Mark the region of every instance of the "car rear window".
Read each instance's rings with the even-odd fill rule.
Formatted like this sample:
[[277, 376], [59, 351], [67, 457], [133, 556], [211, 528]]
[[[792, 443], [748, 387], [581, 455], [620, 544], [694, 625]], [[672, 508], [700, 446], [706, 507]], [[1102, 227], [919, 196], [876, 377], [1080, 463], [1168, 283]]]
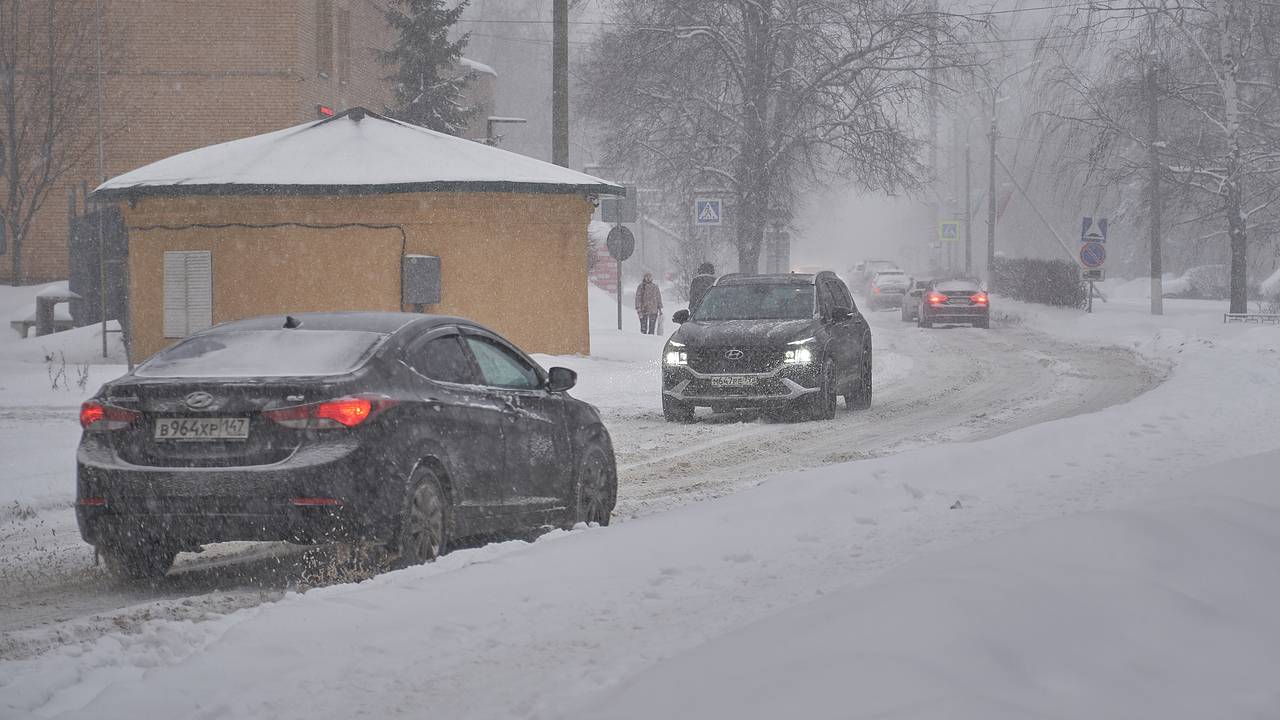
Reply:
[[157, 354], [137, 368], [135, 374], [140, 377], [164, 378], [173, 377], [284, 377], [338, 375], [358, 369], [388, 335], [362, 331], [335, 331], [280, 329], [256, 331], [218, 332], [191, 337]]
[[944, 281], [936, 284], [935, 289], [941, 292], [976, 292], [980, 290], [979, 284], [968, 281]]

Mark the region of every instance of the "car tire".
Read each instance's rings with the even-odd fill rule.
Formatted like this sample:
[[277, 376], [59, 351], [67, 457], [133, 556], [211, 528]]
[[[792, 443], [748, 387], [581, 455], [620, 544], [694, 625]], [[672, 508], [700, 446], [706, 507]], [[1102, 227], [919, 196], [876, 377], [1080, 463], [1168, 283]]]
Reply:
[[694, 421], [694, 407], [690, 405], [672, 399], [664, 395], [662, 398], [662, 406], [664, 418], [667, 422], [688, 423]]
[[932, 321], [927, 318], [927, 314], [923, 311], [921, 311], [917, 319], [918, 327], [927, 329], [932, 328], [933, 324]]
[[154, 580], [165, 576], [173, 564], [178, 550], [174, 548], [157, 543], [148, 543], [140, 545], [129, 546], [119, 545], [105, 545], [97, 547], [109, 572], [115, 577], [122, 580]]
[[983, 318], [982, 320], [976, 321], [975, 320], [974, 327], [984, 329], [989, 329], [990, 323], [989, 318]]
[[398, 529], [392, 550], [392, 567], [396, 569], [409, 567], [433, 561], [447, 551], [449, 510], [449, 503], [442, 481], [435, 471], [430, 468], [420, 466], [414, 473], [408, 486], [400, 516]]
[[609, 525], [611, 514], [616, 502], [617, 487], [616, 470], [606, 449], [599, 444], [593, 442], [585, 447], [576, 472], [572, 524], [583, 522], [596, 524], [603, 527]]
[[838, 396], [833, 377], [833, 362], [828, 358], [823, 364], [819, 382], [819, 392], [809, 399], [809, 418], [813, 420], [829, 420], [834, 418], [838, 400]]
[[849, 393], [845, 394], [845, 405], [847, 410], [865, 410], [871, 407], [873, 390], [873, 356], [871, 339], [868, 335], [864, 340], [862, 353], [859, 361], [861, 365], [860, 371]]

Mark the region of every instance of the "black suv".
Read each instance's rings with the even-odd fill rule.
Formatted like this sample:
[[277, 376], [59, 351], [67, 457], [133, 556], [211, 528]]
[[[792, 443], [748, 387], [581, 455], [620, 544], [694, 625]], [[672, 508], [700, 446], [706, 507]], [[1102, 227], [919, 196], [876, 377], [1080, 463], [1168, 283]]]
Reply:
[[777, 413], [800, 414], [816, 420], [834, 417], [838, 395], [843, 395], [847, 409], [869, 408], [872, 397], [872, 342], [869, 326], [856, 307], [847, 286], [831, 271], [814, 274], [728, 275], [719, 278], [692, 312], [681, 310], [672, 319], [681, 325], [664, 347], [662, 399], [665, 419], [679, 422], [692, 420], [695, 407], [709, 407], [716, 411], [755, 408]]

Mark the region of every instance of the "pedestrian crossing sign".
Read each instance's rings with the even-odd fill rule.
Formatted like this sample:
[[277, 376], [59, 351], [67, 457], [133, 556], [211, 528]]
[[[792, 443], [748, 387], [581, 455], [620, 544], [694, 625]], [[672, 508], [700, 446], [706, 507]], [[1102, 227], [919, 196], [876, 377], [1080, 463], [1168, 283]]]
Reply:
[[697, 198], [694, 203], [695, 225], [703, 226], [720, 225], [722, 221], [722, 200], [717, 198]]
[[956, 220], [946, 220], [939, 223], [938, 232], [939, 241], [950, 242], [957, 242], [960, 238], [960, 222]]

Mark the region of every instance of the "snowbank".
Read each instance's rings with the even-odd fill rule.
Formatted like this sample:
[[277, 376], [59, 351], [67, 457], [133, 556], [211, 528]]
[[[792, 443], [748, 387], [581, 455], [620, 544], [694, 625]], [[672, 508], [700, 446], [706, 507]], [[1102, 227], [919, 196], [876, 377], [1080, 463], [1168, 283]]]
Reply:
[[[120, 333], [108, 333], [108, 357], [103, 359], [101, 326], [95, 325], [22, 340], [6, 326], [0, 329], [0, 518], [16, 503], [37, 508], [69, 504], [74, 491], [74, 450], [80, 434], [76, 408], [105, 382], [125, 372], [123, 346]], [[51, 286], [0, 286], [0, 314], [17, 313], [28, 307], [33, 314], [36, 295]], [[108, 329], [119, 330], [114, 321]]]
[[1263, 297], [1271, 300], [1280, 301], [1280, 269], [1278, 269], [1260, 284], [1260, 290]]
[[921, 558], [864, 587], [845, 588], [660, 663], [614, 692], [590, 702], [597, 718], [777, 718], [782, 717], [949, 718], [1104, 717], [1157, 718], [1265, 717], [1280, 707], [1280, 620], [1272, 600], [1280, 589], [1280, 486], [1273, 481], [1280, 454], [1274, 452], [1203, 470], [1195, 480], [1209, 492], [1118, 511], [1079, 515], [1029, 526], [981, 544]]

